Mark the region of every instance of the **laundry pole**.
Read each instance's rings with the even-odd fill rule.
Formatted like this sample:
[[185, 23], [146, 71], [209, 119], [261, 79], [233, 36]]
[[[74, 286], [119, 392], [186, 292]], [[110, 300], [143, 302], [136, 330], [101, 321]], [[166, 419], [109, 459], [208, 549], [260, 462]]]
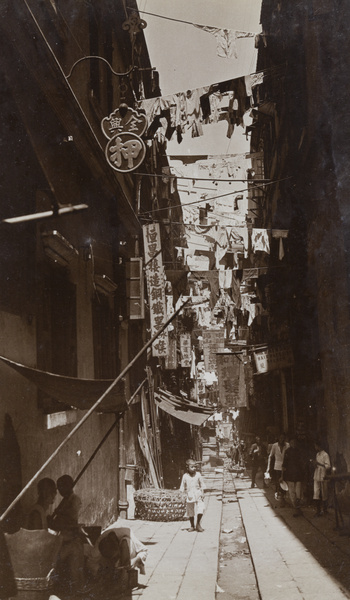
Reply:
[[74, 427], [71, 431], [41, 467], [29, 481], [26, 485], [11, 503], [0, 517], [0, 522], [4, 520], [5, 518], [17, 503], [21, 499], [31, 486], [38, 478], [46, 468], [58, 454], [61, 450], [100, 405], [106, 397], [119, 382], [128, 372], [137, 361], [167, 327], [171, 322], [182, 310], [190, 300], [189, 297], [169, 318], [164, 324], [150, 339], [128, 364], [121, 372], [118, 376], [100, 397], [85, 414], [79, 422]]

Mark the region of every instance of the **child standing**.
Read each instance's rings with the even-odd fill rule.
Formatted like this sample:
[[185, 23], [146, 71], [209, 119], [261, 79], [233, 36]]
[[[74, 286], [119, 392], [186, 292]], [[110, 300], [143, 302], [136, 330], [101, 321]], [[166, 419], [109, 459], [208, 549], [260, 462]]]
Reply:
[[[192, 531], [203, 532], [204, 530], [201, 525], [201, 521], [204, 510], [204, 486], [202, 476], [196, 469], [196, 462], [192, 459], [186, 460], [187, 473], [183, 474], [180, 490], [186, 494], [187, 513], [191, 526], [188, 531]], [[197, 517], [196, 528], [194, 521], [195, 517]]]

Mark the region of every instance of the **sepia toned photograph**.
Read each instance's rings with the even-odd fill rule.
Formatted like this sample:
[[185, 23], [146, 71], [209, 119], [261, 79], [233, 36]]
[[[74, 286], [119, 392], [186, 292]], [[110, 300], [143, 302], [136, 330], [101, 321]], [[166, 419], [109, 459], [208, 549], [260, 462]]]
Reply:
[[350, 0], [0, 0], [0, 600], [350, 600], [350, 365]]

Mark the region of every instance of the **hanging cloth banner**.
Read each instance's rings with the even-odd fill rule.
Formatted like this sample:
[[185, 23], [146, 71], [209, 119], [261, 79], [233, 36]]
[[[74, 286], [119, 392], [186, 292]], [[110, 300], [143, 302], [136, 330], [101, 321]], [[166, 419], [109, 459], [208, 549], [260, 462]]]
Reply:
[[[166, 321], [165, 274], [162, 261], [161, 248], [161, 240], [159, 223], [151, 223], [143, 226], [143, 234], [145, 254], [145, 262], [148, 296], [150, 309], [151, 327], [152, 336], [161, 329]], [[152, 352], [153, 356], [162, 356], [166, 357], [168, 354], [168, 334], [165, 330], [157, 339], [157, 340], [152, 346]]]
[[168, 392], [165, 390], [159, 389], [155, 392], [154, 396], [157, 406], [172, 416], [190, 424], [200, 426], [211, 416], [212, 410], [207, 407], [201, 407], [196, 403], [184, 400], [183, 399]]
[[244, 366], [243, 359], [243, 354], [229, 353], [222, 353], [217, 355], [218, 380], [219, 386], [219, 396], [221, 405], [227, 407], [234, 408], [247, 406], [247, 401]]
[[225, 340], [225, 332], [223, 328], [221, 329], [210, 329], [202, 331], [203, 343], [203, 351], [205, 370], [208, 372], [217, 371], [217, 358], [216, 354], [219, 352], [224, 350]]
[[236, 31], [232, 29], [222, 29], [214, 27], [194, 24], [195, 27], [200, 29], [205, 32], [212, 34], [216, 40], [217, 56], [228, 59], [238, 59], [236, 40], [240, 38], [255, 38], [257, 34], [256, 33], [241, 31]]
[[181, 366], [184, 367], [191, 367], [192, 358], [191, 351], [191, 334], [189, 333], [185, 333], [180, 335], [180, 346]]
[[[60, 402], [78, 409], [84, 410], [89, 409], [95, 402], [111, 384], [114, 380], [96, 380], [68, 377], [32, 368], [12, 361], [4, 357], [0, 357], [3, 362], [16, 371], [47, 394]], [[126, 409], [125, 383], [123, 379], [106, 397], [98, 410], [101, 412], [111, 412], [122, 411]]]

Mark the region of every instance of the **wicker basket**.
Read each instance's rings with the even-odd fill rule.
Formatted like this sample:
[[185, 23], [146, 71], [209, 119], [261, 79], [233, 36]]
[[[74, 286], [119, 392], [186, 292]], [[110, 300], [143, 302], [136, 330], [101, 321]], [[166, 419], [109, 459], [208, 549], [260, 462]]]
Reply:
[[186, 507], [186, 503], [183, 494], [178, 490], [157, 489], [151, 488], [146, 488], [134, 491], [135, 511], [135, 518], [138, 519], [153, 521], [179, 521], [185, 519]]

